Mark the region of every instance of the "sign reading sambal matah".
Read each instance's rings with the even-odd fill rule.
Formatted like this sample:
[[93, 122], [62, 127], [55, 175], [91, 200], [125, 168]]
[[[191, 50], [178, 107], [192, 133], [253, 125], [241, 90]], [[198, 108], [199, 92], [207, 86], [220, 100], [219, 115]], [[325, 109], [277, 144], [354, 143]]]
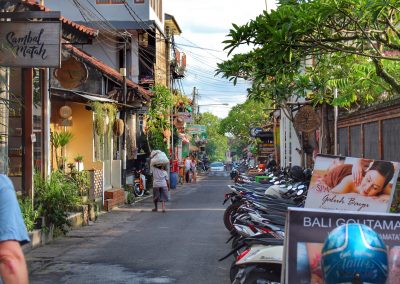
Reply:
[[17, 67], [61, 67], [61, 22], [2, 22], [0, 26], [0, 66]]

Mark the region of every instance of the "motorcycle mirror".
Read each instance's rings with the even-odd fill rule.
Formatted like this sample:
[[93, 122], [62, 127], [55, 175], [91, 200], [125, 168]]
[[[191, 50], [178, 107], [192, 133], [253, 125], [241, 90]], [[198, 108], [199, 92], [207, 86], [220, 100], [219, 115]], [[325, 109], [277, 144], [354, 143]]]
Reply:
[[300, 185], [299, 184], [298, 189], [304, 189], [305, 187], [305, 185]]
[[302, 195], [304, 191], [305, 190], [300, 189], [302, 190], [297, 191], [296, 195], [297, 193], [297, 197], [298, 196]]

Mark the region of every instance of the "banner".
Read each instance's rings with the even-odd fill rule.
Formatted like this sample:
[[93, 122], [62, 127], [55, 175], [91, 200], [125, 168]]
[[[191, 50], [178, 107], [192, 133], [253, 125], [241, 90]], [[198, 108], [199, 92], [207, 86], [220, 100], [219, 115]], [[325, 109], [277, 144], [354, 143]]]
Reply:
[[385, 283], [399, 283], [400, 265], [400, 214], [365, 213], [336, 211], [318, 210], [312, 210], [297, 208], [289, 208], [286, 228], [285, 251], [285, 259], [283, 275], [286, 280], [281, 283], [296, 284], [323, 284], [321, 265], [321, 251], [326, 238], [331, 231], [337, 227], [347, 223], [357, 223], [367, 225], [379, 234], [388, 247], [389, 265], [389, 280]]
[[206, 126], [204, 125], [190, 125], [186, 127], [186, 133], [191, 134], [198, 134], [205, 133], [206, 131]]
[[317, 155], [316, 161], [305, 204], [305, 208], [313, 208], [332, 209], [352, 211], [388, 212], [394, 195], [399, 169], [399, 164], [395, 162], [381, 161], [366, 159], [347, 157]]

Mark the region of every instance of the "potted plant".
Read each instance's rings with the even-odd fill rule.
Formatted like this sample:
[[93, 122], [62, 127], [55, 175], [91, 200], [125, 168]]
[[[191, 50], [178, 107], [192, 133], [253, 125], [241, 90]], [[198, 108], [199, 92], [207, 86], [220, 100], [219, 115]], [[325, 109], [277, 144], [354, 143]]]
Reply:
[[[57, 164], [58, 169], [64, 169], [65, 167], [65, 161], [66, 161], [64, 153], [64, 147], [73, 139], [73, 135], [71, 132], [67, 131], [62, 131], [64, 132], [53, 132], [52, 135], [51, 139], [53, 146], [55, 149], [55, 156]], [[59, 155], [59, 149], [61, 149], [61, 155]]]
[[83, 156], [78, 154], [74, 159], [75, 163], [75, 166], [78, 172], [83, 170], [84, 169], [83, 160]]

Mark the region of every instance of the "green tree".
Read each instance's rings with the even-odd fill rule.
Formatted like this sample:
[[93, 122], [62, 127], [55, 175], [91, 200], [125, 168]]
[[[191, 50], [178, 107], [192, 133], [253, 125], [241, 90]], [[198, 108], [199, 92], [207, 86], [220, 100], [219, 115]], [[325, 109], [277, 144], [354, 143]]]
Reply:
[[150, 106], [148, 111], [147, 130], [147, 137], [149, 145], [149, 150], [156, 149], [163, 151], [168, 154], [167, 144], [163, 135], [164, 130], [170, 128], [170, 113], [173, 103], [173, 95], [167, 87], [159, 85], [157, 85], [152, 88], [153, 94]]
[[279, 77], [299, 73], [299, 68], [306, 58], [313, 56], [328, 55], [332, 54], [355, 55], [368, 58], [374, 66], [376, 75], [382, 78], [396, 93], [400, 93], [400, 85], [396, 68], [391, 68], [391, 63], [400, 61], [399, 53], [400, 49], [400, 2], [396, 0], [339, 0], [335, 1], [329, 0], [297, 1], [281, 0], [278, 9], [269, 13], [265, 12], [254, 20], [242, 26], [234, 25], [229, 34], [229, 39], [225, 41], [226, 47], [231, 52], [241, 45], [246, 44], [252, 44], [256, 47], [251, 53], [235, 55], [232, 60], [222, 63], [219, 67], [230, 79], [235, 81], [237, 77], [250, 78], [259, 82], [265, 80], [268, 76]]
[[211, 161], [225, 161], [225, 153], [229, 150], [228, 143], [228, 139], [225, 135], [220, 133], [220, 127], [221, 119], [209, 112], [204, 112], [206, 113], [202, 113], [199, 119], [199, 124], [204, 125], [207, 127], [206, 133], [208, 138], [207, 139], [208, 141], [206, 145], [206, 152], [209, 157]]
[[250, 136], [250, 129], [256, 127], [260, 127], [264, 126], [269, 120], [268, 112], [269, 114], [271, 108], [271, 104], [253, 100], [250, 99], [245, 102], [237, 105], [232, 108], [229, 113], [227, 117], [223, 119], [220, 124], [220, 133], [228, 133], [233, 134], [235, 138], [240, 140], [245, 143], [249, 143], [252, 139]]

